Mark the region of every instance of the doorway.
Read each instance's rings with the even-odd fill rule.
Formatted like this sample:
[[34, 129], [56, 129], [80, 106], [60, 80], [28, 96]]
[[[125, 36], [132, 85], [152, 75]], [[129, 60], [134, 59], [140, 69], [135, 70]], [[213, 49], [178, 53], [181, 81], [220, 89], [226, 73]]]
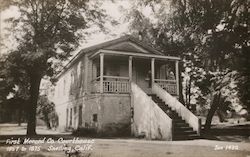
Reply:
[[145, 93], [150, 94], [151, 92], [150, 82], [151, 80], [151, 63], [150, 59], [144, 59], [138, 58], [134, 59], [133, 60], [133, 70], [132, 81], [136, 83]]
[[82, 126], [82, 105], [80, 105], [79, 107], [79, 111], [78, 114], [79, 112], [78, 117], [78, 127]]

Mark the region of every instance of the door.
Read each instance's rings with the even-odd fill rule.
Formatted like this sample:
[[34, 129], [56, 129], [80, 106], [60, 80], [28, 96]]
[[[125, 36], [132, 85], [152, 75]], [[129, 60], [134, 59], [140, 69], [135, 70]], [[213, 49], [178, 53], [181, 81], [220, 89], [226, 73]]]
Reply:
[[83, 105], [79, 106], [79, 111], [78, 114], [79, 112], [78, 117], [78, 127], [82, 126], [82, 106]]
[[149, 85], [149, 81], [151, 80], [150, 78], [151, 76], [149, 72], [150, 70], [150, 60], [142, 59], [139, 59], [135, 60], [135, 61], [133, 65], [133, 82], [135, 82], [144, 92], [149, 93], [150, 93], [151, 89]]

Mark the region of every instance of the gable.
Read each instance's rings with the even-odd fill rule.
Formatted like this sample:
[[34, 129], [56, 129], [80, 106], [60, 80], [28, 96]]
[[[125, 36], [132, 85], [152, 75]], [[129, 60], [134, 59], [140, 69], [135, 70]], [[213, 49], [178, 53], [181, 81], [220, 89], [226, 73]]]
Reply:
[[92, 53], [97, 51], [101, 49], [111, 50], [124, 51], [144, 53], [155, 54], [159, 55], [163, 55], [161, 52], [155, 49], [149, 45], [143, 42], [132, 37], [132, 36], [127, 35], [119, 38], [99, 44], [86, 48], [83, 49], [79, 52], [80, 54], [85, 53]]
[[86, 54], [90, 55], [102, 49], [107, 50], [122, 51], [127, 52], [131, 52], [148, 54], [152, 54], [164, 56], [161, 52], [157, 50], [148, 44], [136, 39], [131, 36], [127, 35], [125, 35], [125, 36], [99, 44], [85, 48], [80, 51], [66, 64], [62, 70], [57, 76], [58, 79], [67, 69], [68, 69], [81, 57]]
[[150, 52], [144, 48], [139, 45], [135, 43], [133, 43], [129, 41], [125, 42], [123, 42], [109, 46], [105, 48], [102, 49], [110, 50], [121, 51], [130, 52], [145, 53], [153, 53], [151, 52]]

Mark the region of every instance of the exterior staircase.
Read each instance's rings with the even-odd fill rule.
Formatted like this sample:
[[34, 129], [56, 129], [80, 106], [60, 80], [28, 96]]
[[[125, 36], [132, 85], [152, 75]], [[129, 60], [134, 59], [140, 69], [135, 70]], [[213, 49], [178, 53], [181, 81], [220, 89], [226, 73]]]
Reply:
[[173, 140], [191, 140], [199, 138], [199, 136], [196, 131], [193, 130], [192, 127], [190, 127], [188, 123], [187, 123], [178, 115], [176, 111], [173, 110], [158, 97], [154, 94], [149, 94], [149, 95], [156, 104], [172, 119], [173, 127]]

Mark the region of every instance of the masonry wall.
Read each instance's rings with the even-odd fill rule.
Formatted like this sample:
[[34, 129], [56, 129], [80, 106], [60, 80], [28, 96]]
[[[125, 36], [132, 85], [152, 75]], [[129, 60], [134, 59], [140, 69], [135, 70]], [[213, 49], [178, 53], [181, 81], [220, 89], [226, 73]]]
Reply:
[[99, 135], [112, 136], [121, 136], [130, 135], [130, 120], [131, 116], [130, 111], [130, 96], [127, 94], [93, 94], [86, 96], [82, 111], [83, 115], [82, 116], [83, 122], [81, 126], [78, 127], [84, 129], [91, 128], [92, 128], [96, 130]]
[[130, 95], [126, 94], [107, 94], [102, 96], [102, 102], [103, 104], [100, 109], [101, 116], [100, 117], [100, 121], [101, 125], [99, 129], [101, 130], [99, 130], [102, 134], [111, 135], [125, 136], [130, 135], [131, 125], [131, 109], [130, 111], [131, 106], [130, 101], [131, 103]]
[[136, 84], [132, 83], [132, 99], [134, 111], [134, 119], [132, 127], [132, 132], [134, 136], [139, 137], [144, 137], [148, 139], [170, 140], [172, 140], [172, 122], [171, 118], [166, 115], [159, 107], [155, 102], [140, 89]]
[[[85, 77], [84, 79], [86, 72], [85, 65], [86, 61], [84, 56], [80, 58], [75, 63], [61, 75], [56, 83], [55, 87], [54, 96], [52, 100], [55, 104], [56, 114], [57, 112], [58, 118], [58, 129], [60, 130], [64, 130], [68, 127], [73, 128], [77, 128], [77, 124], [78, 124], [76, 116], [77, 116], [78, 110], [79, 105], [84, 103], [84, 98], [83, 98], [86, 93], [86, 89]], [[69, 117], [67, 120], [67, 114], [69, 114], [70, 114], [70, 110], [72, 110], [72, 121], [70, 126], [69, 123], [70, 122]], [[68, 113], [67, 113], [67, 109], [68, 109]]]

